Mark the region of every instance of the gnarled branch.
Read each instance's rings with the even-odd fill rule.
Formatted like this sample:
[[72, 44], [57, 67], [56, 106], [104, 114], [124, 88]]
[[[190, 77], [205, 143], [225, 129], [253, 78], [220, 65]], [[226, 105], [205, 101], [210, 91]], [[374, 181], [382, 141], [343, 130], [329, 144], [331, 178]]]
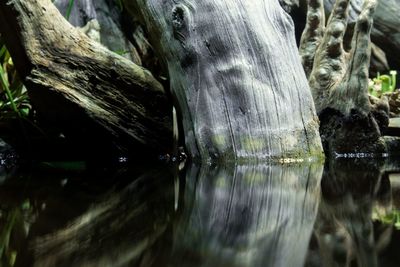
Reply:
[[98, 137], [100, 141], [109, 138], [125, 149], [141, 147], [150, 147], [155, 153], [169, 149], [172, 143], [171, 118], [172, 109], [166, 97], [162, 86], [149, 71], [110, 51], [75, 28], [66, 21], [50, 1], [44, 0], [15, 1], [0, 1], [0, 31], [5, 40], [20, 73], [24, 78], [33, 103], [42, 116], [66, 129], [71, 134], [86, 134], [89, 140]]

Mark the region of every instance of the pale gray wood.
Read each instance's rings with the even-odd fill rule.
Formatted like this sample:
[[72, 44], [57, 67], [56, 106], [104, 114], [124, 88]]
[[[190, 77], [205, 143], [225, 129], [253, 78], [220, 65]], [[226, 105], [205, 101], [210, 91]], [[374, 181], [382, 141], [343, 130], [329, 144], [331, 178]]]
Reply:
[[278, 0], [205, 0], [201, 1], [189, 0], [166, 1], [152, 0], [125, 0], [129, 10], [143, 19], [159, 56], [164, 60], [168, 68], [171, 87], [176, 98], [182, 115], [187, 148], [192, 156], [204, 159], [245, 160], [252, 158], [263, 159], [286, 157], [300, 157], [321, 154], [321, 145], [318, 130], [318, 122], [308, 84], [300, 63], [294, 36], [294, 27], [291, 18], [280, 6]]
[[330, 15], [325, 30], [321, 18], [323, 0], [308, 0], [309, 10], [307, 17], [307, 25], [302, 37], [300, 53], [307, 73], [313, 68], [309, 76], [309, 81], [318, 115], [320, 119], [320, 132], [325, 152], [332, 154], [338, 153], [342, 154], [351, 153], [374, 153], [378, 155], [388, 150], [381, 136], [381, 131], [387, 127], [389, 112], [387, 102], [381, 101], [371, 104], [368, 94], [368, 74], [371, 52], [371, 43], [370, 36], [373, 20], [373, 15], [377, 4], [377, 0], [366, 0], [363, 5], [362, 10], [355, 24], [351, 41], [350, 50], [346, 49], [345, 33], [348, 27], [350, 0], [337, 0]]

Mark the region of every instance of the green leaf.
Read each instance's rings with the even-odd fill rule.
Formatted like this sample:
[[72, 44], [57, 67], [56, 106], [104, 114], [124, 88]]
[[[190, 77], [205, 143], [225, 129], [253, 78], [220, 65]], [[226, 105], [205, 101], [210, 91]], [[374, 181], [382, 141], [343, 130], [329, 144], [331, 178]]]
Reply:
[[28, 108], [21, 108], [20, 111], [21, 115], [27, 117], [29, 115], [30, 109]]
[[0, 49], [0, 58], [4, 55], [7, 50], [6, 46], [4, 44]]
[[8, 214], [8, 215], [6, 223], [2, 229], [2, 231], [0, 234], [0, 257], [2, 256], [6, 248], [8, 247], [11, 233], [12, 229], [14, 228], [14, 224], [15, 224], [18, 211], [17, 209], [12, 211]]
[[382, 84], [382, 93], [392, 92], [391, 91], [391, 80], [390, 76], [386, 75], [381, 75], [379, 79], [381, 80]]
[[22, 210], [29, 210], [31, 206], [30, 203], [29, 199], [26, 199], [22, 204], [21, 206]]
[[86, 163], [83, 161], [56, 161], [52, 162], [42, 162], [40, 165], [45, 168], [62, 170], [69, 171], [84, 171], [86, 168]]
[[70, 0], [68, 6], [65, 17], [68, 21], [69, 20], [71, 13], [74, 3], [74, 0]]
[[9, 260], [9, 264], [10, 266], [14, 266], [16, 261], [17, 253], [17, 251], [13, 251], [10, 253]]
[[7, 97], [11, 104], [11, 106], [14, 112], [19, 116], [20, 116], [20, 114], [17, 108], [17, 107], [14, 102], [13, 97], [9, 88], [9, 86], [8, 82], [5, 77], [5, 73], [2, 66], [0, 66], [0, 83], [2, 86], [5, 92]]
[[130, 53], [128, 52], [130, 51], [122, 50], [115, 50], [117, 51], [112, 51], [115, 53], [122, 56], [122, 55]]

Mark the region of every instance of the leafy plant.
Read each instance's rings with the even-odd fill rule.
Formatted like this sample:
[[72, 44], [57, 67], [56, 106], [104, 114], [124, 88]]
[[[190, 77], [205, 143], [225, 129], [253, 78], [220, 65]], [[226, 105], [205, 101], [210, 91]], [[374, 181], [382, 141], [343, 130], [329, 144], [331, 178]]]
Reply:
[[11, 238], [14, 233], [23, 233], [23, 237], [27, 237], [29, 231], [30, 225], [34, 218], [33, 208], [32, 207], [29, 200], [25, 200], [24, 202], [8, 211], [2, 209], [0, 211], [3, 216], [0, 217], [0, 225], [2, 226], [0, 229], [0, 266], [6, 266], [11, 267], [15, 265], [16, 260], [18, 253], [17, 248], [13, 246], [13, 238]]
[[115, 53], [121, 56], [122, 56], [129, 53], [129, 51], [123, 50], [114, 50], [116, 51], [112, 51]]
[[369, 87], [369, 93], [374, 96], [376, 97], [380, 97], [385, 94], [388, 93], [392, 93], [396, 88], [396, 81], [397, 71], [393, 70], [388, 73], [391, 75], [381, 75], [378, 73], [377, 77], [372, 79], [372, 81], [370, 78]]
[[31, 106], [29, 102], [27, 91], [18, 75], [12, 59], [5, 45], [0, 42], [0, 116], [2, 117], [10, 115], [15, 117], [15, 115], [18, 117], [24, 117], [28, 116], [31, 110]]
[[393, 225], [396, 229], [400, 230], [400, 210], [393, 210], [388, 213], [383, 214], [375, 213], [373, 215], [373, 219], [379, 221], [384, 224], [388, 224]]

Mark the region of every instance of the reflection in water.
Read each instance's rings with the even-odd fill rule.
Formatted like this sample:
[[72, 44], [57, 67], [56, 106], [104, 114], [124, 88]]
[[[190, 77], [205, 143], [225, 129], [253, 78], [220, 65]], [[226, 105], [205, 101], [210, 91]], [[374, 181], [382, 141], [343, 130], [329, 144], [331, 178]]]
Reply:
[[292, 164], [290, 165], [266, 165], [209, 167], [201, 168], [194, 165], [190, 166], [182, 183], [186, 185], [181, 192], [177, 213], [174, 208], [174, 182], [172, 177], [162, 177], [159, 172], [143, 175], [130, 185], [119, 192], [111, 191], [100, 203], [94, 204], [83, 214], [58, 230], [35, 239], [30, 243], [34, 248], [34, 266], [152, 266], [156, 267], [171, 266], [285, 266], [300, 266], [305, 260], [309, 240], [317, 213], [320, 194], [320, 181], [322, 173], [322, 166], [309, 164], [302, 165]]
[[[392, 199], [391, 198], [390, 183], [386, 172], [395, 167], [382, 161], [369, 162], [358, 159], [341, 159], [336, 161], [331, 161], [326, 166], [321, 184], [322, 197], [317, 219], [314, 229], [314, 235], [310, 245], [310, 251], [306, 266], [358, 266], [363, 267], [378, 266], [378, 253], [384, 249], [389, 244], [392, 232], [392, 225], [377, 225], [375, 235], [372, 217], [373, 211], [380, 213], [388, 212], [391, 208]], [[380, 265], [387, 267], [388, 265]]]
[[200, 169], [193, 165], [189, 169], [186, 176], [185, 198], [183, 210], [179, 220], [175, 227], [174, 246], [171, 266], [252, 266], [301, 266], [305, 259], [308, 244], [317, 213], [320, 194], [320, 180], [322, 173], [322, 166], [308, 164], [304, 165], [271, 165], [207, 167]]
[[[162, 171], [153, 171], [141, 176], [121, 190], [115, 189], [110, 190], [99, 203], [93, 204], [85, 213], [69, 223], [62, 229], [35, 239], [32, 243], [34, 250], [34, 266], [39, 267], [102, 266], [148, 266], [154, 261], [154, 257], [160, 257], [160, 253], [152, 253], [159, 250], [159, 243], [168, 233], [168, 228], [174, 205], [173, 198], [173, 177], [169, 175], [167, 170]], [[149, 252], [152, 257], [146, 256]]]
[[224, 166], [188, 166], [186, 172], [181, 174], [179, 184], [168, 170], [154, 170], [143, 175], [120, 174], [126, 178], [101, 183], [98, 179], [70, 178], [67, 184], [55, 182], [53, 177], [48, 181], [31, 178], [29, 187], [20, 184], [18, 179], [7, 179], [0, 187], [0, 235], [10, 239], [0, 239], [1, 265], [30, 267], [96, 266], [171, 267], [274, 267], [305, 266], [310, 267], [373, 266], [392, 267], [399, 266], [400, 231], [395, 231], [391, 224], [382, 223], [392, 212], [392, 206], [398, 207], [400, 182], [388, 177], [390, 172], [398, 172], [400, 164], [374, 161], [365, 163], [358, 160], [341, 159], [327, 163], [322, 175], [323, 166], [316, 164], [271, 164]]

